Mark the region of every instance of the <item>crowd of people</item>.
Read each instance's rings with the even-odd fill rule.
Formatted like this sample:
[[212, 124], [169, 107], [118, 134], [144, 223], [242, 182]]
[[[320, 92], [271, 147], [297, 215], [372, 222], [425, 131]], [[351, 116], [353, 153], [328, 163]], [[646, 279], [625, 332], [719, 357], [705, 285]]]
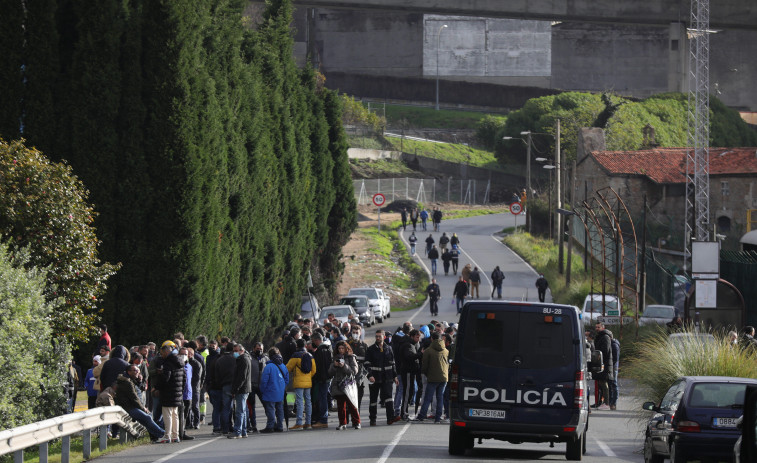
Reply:
[[[330, 412], [336, 412], [336, 430], [363, 428], [360, 409], [366, 387], [369, 395], [369, 426], [377, 426], [379, 407], [385, 408], [387, 426], [402, 420], [425, 420], [427, 412], [435, 422], [443, 422], [448, 412], [447, 378], [457, 325], [434, 321], [415, 330], [409, 321], [393, 332], [376, 330], [374, 343], [369, 346], [364, 340], [363, 326], [355, 319], [343, 324], [331, 316], [321, 326], [299, 316], [282, 333], [280, 341], [266, 350], [262, 342], [255, 343], [252, 351], [226, 337], [215, 340], [202, 335], [187, 340], [181, 332], [158, 345], [152, 342], [127, 349], [124, 345], [113, 346], [105, 325], [101, 325], [101, 337], [85, 379], [89, 408], [112, 405], [119, 405], [136, 421], [144, 425], [154, 443], [172, 443], [195, 439], [189, 431], [211, 424], [213, 435], [224, 435], [231, 439], [245, 438], [254, 433], [265, 433], [328, 428]], [[256, 409], [258, 399], [266, 416], [259, 423]], [[113, 425], [109, 432], [114, 438], [121, 431]], [[206, 416], [206, 404], [212, 405], [212, 413]]]

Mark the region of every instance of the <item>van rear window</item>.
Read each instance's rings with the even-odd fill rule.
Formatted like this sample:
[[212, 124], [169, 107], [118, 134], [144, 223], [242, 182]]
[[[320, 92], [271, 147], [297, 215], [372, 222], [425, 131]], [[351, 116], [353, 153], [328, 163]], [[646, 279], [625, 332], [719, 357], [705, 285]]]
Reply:
[[512, 367], [515, 359], [520, 359], [520, 368], [534, 369], [563, 367], [574, 362], [573, 328], [569, 318], [565, 315], [559, 316], [545, 315], [541, 313], [522, 311], [488, 311], [482, 308], [481, 310], [470, 310], [466, 321], [463, 351], [464, 361], [472, 361], [480, 364], [501, 367]]

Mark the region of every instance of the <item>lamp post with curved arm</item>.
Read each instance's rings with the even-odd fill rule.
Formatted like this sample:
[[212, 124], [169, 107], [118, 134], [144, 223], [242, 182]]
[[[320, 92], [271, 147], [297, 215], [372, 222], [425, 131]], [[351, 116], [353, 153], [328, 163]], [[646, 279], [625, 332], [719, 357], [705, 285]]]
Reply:
[[445, 24], [440, 27], [437, 36], [436, 64], [436, 99], [435, 110], [439, 111], [439, 56], [440, 40], [440, 36], [442, 29], [449, 27]]

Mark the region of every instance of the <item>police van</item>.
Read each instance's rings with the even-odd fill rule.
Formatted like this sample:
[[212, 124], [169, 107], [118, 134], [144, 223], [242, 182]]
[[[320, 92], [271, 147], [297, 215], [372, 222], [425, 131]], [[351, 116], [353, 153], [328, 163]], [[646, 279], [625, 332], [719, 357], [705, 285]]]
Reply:
[[585, 339], [578, 307], [546, 303], [495, 301], [472, 301], [463, 306], [458, 330], [456, 351], [449, 380], [450, 408], [449, 454], [460, 455], [473, 448], [475, 439], [497, 439], [516, 444], [527, 442], [565, 442], [567, 460], [581, 460], [586, 450], [586, 433], [588, 429], [587, 366]]

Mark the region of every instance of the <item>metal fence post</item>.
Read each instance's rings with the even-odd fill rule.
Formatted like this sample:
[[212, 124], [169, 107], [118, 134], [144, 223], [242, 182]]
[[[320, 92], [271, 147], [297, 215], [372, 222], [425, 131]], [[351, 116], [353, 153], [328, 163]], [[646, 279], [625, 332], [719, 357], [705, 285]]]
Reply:
[[39, 463], [48, 463], [49, 444], [50, 443], [46, 442], [39, 445]]
[[395, 180], [396, 179], [392, 178], [392, 201], [394, 201], [396, 200], [395, 187]]
[[406, 190], [405, 199], [409, 199], [409, 179], [410, 178], [406, 177]]
[[447, 198], [447, 202], [450, 202], [450, 196], [451, 182], [451, 178], [448, 178]]
[[436, 178], [434, 178], [433, 181], [433, 189], [432, 200], [435, 204], [436, 201], [435, 198], [435, 192]]
[[70, 442], [71, 438], [69, 434], [69, 436], [63, 436], [61, 439], [62, 444], [61, 455], [61, 463], [70, 463]]
[[14, 455], [13, 459], [14, 463], [23, 463], [24, 461], [24, 456], [23, 458], [24, 452], [23, 450], [19, 450], [15, 452], [14, 451]]
[[89, 460], [91, 455], [91, 429], [87, 429], [83, 431], [82, 439], [83, 449], [82, 451], [84, 460]]
[[101, 452], [106, 450], [107, 448], [107, 440], [108, 426], [104, 425], [99, 427], [99, 449]]

